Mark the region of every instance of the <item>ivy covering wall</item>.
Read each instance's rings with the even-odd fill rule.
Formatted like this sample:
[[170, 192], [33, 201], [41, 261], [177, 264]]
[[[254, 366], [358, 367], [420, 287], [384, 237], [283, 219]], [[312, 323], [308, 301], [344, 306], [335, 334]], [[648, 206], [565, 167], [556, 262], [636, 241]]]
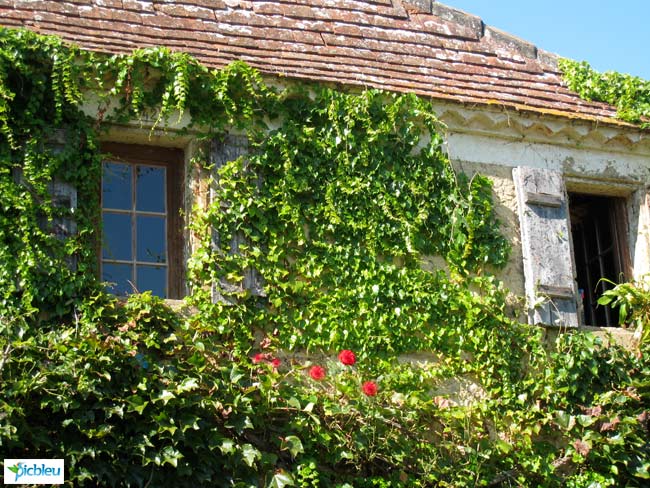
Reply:
[[[647, 349], [629, 352], [587, 336], [566, 334], [545, 343], [542, 330], [515, 322], [505, 305], [507, 292], [492, 274], [508, 260], [508, 243], [499, 235], [488, 178], [455, 173], [441, 147], [441, 129], [429, 103], [416, 97], [370, 90], [352, 93], [330, 87], [291, 83], [283, 90], [269, 88], [258, 73], [241, 62], [213, 72], [186, 55], [155, 48], [118, 56], [87, 52], [26, 31], [1, 30], [0, 43], [0, 446], [7, 457], [64, 458], [69, 486], [592, 486], [641, 486], [649, 474]], [[191, 163], [212, 174], [213, 200], [207, 207], [197, 206], [187, 219], [197, 243], [188, 264], [188, 311], [180, 315], [146, 292], [120, 301], [105, 293], [97, 278], [97, 248], [100, 234], [98, 193], [102, 156], [97, 142], [109, 123], [133, 120], [153, 111], [159, 115], [156, 126], [185, 111], [191, 115], [193, 133], [205, 140], [205, 151]], [[248, 136], [249, 154], [214, 168], [210, 147], [233, 130]], [[79, 204], [74, 212], [56, 205], [50, 192], [53, 180], [76, 187]], [[240, 283], [251, 268], [263, 278], [263, 294], [221, 285]], [[78, 232], [63, 238], [52, 230], [60, 219], [74, 219]], [[421, 265], [428, 254], [443, 257], [446, 269], [432, 270]], [[473, 385], [469, 400], [453, 393], [458, 384]], [[91, 100], [99, 107], [92, 118], [79, 109]], [[233, 254], [230, 243], [237, 234], [245, 243]], [[212, 300], [216, 286], [224, 299]]]
[[616, 107], [618, 117], [628, 122], [637, 124], [646, 129], [650, 127], [650, 81], [644, 80], [638, 77], [612, 71], [601, 73], [596, 71], [586, 62], [579, 62], [568, 59], [561, 59], [558, 65], [569, 88], [579, 94], [581, 98], [590, 101], [596, 101], [608, 103]]

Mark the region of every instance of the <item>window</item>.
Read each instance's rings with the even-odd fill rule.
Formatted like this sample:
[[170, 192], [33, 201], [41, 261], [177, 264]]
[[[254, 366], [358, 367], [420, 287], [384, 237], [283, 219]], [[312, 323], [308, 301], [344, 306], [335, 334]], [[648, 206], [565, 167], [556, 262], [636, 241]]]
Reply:
[[603, 181], [577, 177], [566, 177], [561, 171], [520, 166], [513, 169], [513, 179], [517, 194], [525, 286], [529, 323], [569, 327], [581, 325], [600, 326], [616, 326], [618, 315], [609, 308], [597, 305], [597, 300], [610, 285], [601, 278], [617, 283], [630, 279], [632, 274], [632, 249], [628, 229], [639, 226], [633, 211], [640, 186], [632, 181]]
[[597, 301], [604, 291], [612, 287], [609, 282], [619, 283], [629, 278], [630, 260], [627, 250], [626, 199], [618, 197], [611, 197], [574, 193], [569, 193], [569, 204], [574, 253], [578, 286], [582, 297], [583, 313], [583, 324], [609, 327], [617, 325], [617, 314], [612, 312], [611, 308], [597, 305]]
[[103, 163], [101, 193], [102, 215], [102, 243], [100, 255], [101, 279], [107, 283], [108, 290], [117, 295], [123, 295], [136, 291], [141, 292], [150, 290], [153, 294], [165, 298], [179, 298], [183, 293], [182, 252], [182, 222], [180, 214], [182, 198], [182, 167], [183, 155], [181, 150], [147, 146], [107, 143], [101, 149], [111, 155]]

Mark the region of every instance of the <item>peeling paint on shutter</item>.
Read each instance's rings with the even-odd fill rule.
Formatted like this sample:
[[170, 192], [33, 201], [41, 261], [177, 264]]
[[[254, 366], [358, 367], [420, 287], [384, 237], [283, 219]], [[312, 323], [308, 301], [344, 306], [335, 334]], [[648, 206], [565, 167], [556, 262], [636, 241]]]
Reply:
[[[77, 209], [77, 191], [75, 187], [69, 183], [63, 182], [55, 179], [48, 186], [48, 191], [52, 200], [52, 204], [55, 209], [61, 209], [65, 215], [61, 216], [55, 217], [50, 224], [50, 232], [54, 234], [59, 240], [64, 240], [76, 234], [77, 232], [77, 224], [74, 215]], [[76, 256], [70, 256], [66, 258], [69, 268], [74, 271], [77, 267], [77, 261]]]
[[[211, 161], [213, 165], [212, 184], [210, 191], [210, 202], [216, 198], [215, 191], [219, 184], [218, 177], [218, 171], [225, 164], [246, 155], [248, 151], [248, 140], [246, 136], [228, 135], [221, 139], [213, 141], [211, 149]], [[247, 291], [254, 295], [260, 296], [264, 295], [262, 277], [256, 269], [249, 268], [244, 271], [243, 281], [239, 284], [230, 283], [223, 279], [218, 283], [212, 283], [212, 301], [225, 301], [225, 295]], [[239, 232], [232, 237], [230, 244], [230, 253], [238, 253], [241, 246], [247, 244], [244, 234]], [[215, 251], [221, 249], [220, 237], [217, 232], [212, 231], [212, 246]]]
[[[37, 223], [41, 230], [54, 236], [58, 239], [62, 241], [77, 234], [77, 225], [74, 215], [77, 209], [77, 193], [76, 189], [72, 184], [55, 179], [48, 184], [47, 190], [53, 207], [61, 210], [62, 216], [58, 216], [50, 219], [43, 213], [38, 216]], [[25, 186], [30, 192], [34, 193], [34, 189], [24, 179], [22, 168], [12, 168], [13, 178], [16, 184]], [[72, 256], [67, 259], [70, 269], [76, 270], [76, 258]]]
[[67, 211], [69, 216], [54, 218], [52, 223], [51, 232], [61, 240], [76, 234], [77, 230], [77, 226], [73, 216], [77, 208], [77, 192], [75, 187], [68, 183], [62, 182], [58, 180], [54, 180], [48, 186], [48, 191], [51, 197], [53, 207]]
[[525, 281], [526, 296], [528, 303], [528, 319], [530, 324], [544, 324], [571, 327], [578, 327], [577, 289], [573, 259], [570, 225], [568, 217], [568, 200], [562, 174], [556, 171], [523, 167], [518, 167], [513, 170], [513, 177], [517, 191]]

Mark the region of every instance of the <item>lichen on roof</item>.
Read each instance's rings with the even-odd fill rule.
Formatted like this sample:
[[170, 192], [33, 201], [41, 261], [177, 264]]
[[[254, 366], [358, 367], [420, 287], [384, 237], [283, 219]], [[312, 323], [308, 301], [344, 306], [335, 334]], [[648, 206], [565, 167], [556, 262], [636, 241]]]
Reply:
[[432, 0], [290, 0], [261, 2], [246, 0], [190, 0], [161, 2], [149, 0], [0, 1], [0, 25], [27, 28], [46, 34], [55, 34], [86, 49], [122, 54], [141, 47], [162, 46], [191, 54], [208, 67], [222, 67], [234, 60], [242, 60], [267, 75], [280, 75], [291, 78], [376, 88], [471, 104], [488, 104], [496, 102], [507, 107], [588, 120], [614, 121], [617, 109], [605, 103], [584, 101], [564, 84], [554, 56], [525, 41], [485, 25], [480, 18]]

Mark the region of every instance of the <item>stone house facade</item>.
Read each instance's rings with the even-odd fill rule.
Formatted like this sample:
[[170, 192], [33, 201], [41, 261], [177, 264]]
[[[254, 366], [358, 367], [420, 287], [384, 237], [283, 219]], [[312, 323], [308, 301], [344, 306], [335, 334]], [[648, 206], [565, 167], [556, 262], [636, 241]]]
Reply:
[[[616, 318], [595, 302], [604, 285], [601, 276], [615, 281], [641, 278], [650, 271], [650, 139], [647, 132], [617, 119], [614, 106], [583, 101], [563, 84], [556, 56], [485, 24], [479, 18], [432, 0], [298, 0], [276, 1], [225, 0], [76, 0], [58, 1], [0, 0], [0, 25], [57, 35], [86, 49], [112, 53], [129, 52], [137, 48], [161, 45], [191, 54], [208, 67], [219, 68], [235, 60], [244, 60], [277, 85], [303, 79], [354, 89], [369, 87], [398, 92], [411, 92], [433, 101], [439, 117], [446, 126], [446, 149], [455, 167], [469, 174], [479, 172], [492, 178], [498, 213], [513, 249], [509, 265], [498, 275], [513, 294], [527, 297], [529, 322], [574, 327], [615, 325]], [[189, 174], [189, 162], [197, 146], [191, 134], [177, 135], [175, 130], [184, 126], [184, 120], [161, 131], [130, 125], [112, 127], [105, 138], [106, 147], [139, 167], [154, 161], [168, 172], [164, 179], [152, 172], [150, 181], [179, 208], [192, 204], [182, 193], [208, 199], [209, 192], [201, 191], [201, 182]], [[169, 239], [178, 240], [164, 270], [168, 298], [183, 296], [182, 267], [192, 242], [180, 231]], [[234, 136], [223, 154], [237, 157], [246, 144]], [[116, 165], [114, 177], [120, 182], [130, 181], [130, 168]], [[163, 217], [152, 200], [141, 218]], [[143, 266], [142, 279], [156, 282], [160, 278]], [[179, 216], [169, 215], [172, 228], [184, 228]], [[119, 263], [106, 259], [102, 265], [118, 273]], [[192, 191], [170, 184], [180, 181]], [[97, 107], [86, 107], [91, 114]]]

